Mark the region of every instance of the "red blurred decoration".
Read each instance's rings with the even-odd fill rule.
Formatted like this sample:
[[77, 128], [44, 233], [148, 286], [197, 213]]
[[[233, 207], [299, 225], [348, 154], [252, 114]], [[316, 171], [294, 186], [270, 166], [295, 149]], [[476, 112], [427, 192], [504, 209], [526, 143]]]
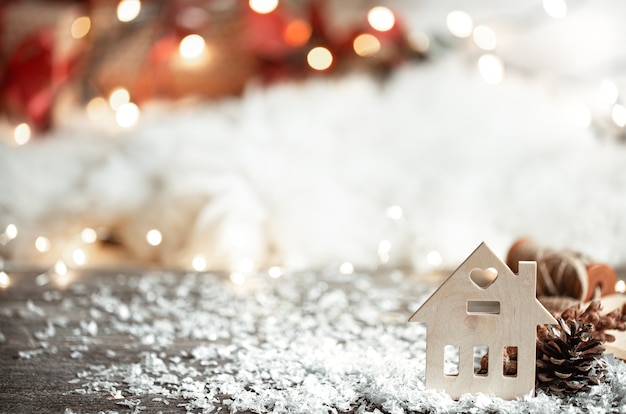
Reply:
[[[240, 93], [252, 77], [269, 82], [284, 79], [300, 78], [317, 72], [308, 66], [306, 55], [313, 47], [324, 46], [333, 54], [333, 66], [322, 73], [338, 73], [363, 68], [383, 75], [407, 58], [422, 56], [410, 48], [403, 24], [397, 15], [394, 26], [387, 32], [375, 31], [367, 21], [367, 5], [362, 11], [362, 19], [352, 22], [334, 21], [327, 0], [281, 0], [277, 8], [270, 13], [260, 14], [250, 8], [247, 0], [173, 0], [169, 2], [143, 0], [141, 15], [133, 22], [121, 23], [115, 17], [118, 0], [93, 0], [78, 2], [15, 1], [9, 5], [20, 19], [2, 16], [9, 6], [0, 6], [0, 24], [11, 21], [11, 29], [0, 30], [0, 38], [8, 33], [19, 39], [18, 45], [6, 51], [6, 42], [0, 42], [0, 56], [8, 57], [3, 64], [0, 60], [0, 89], [4, 111], [20, 122], [25, 120], [39, 129], [46, 129], [55, 121], [51, 117], [59, 89], [69, 86], [75, 88], [75, 94], [83, 103], [92, 96], [108, 95], [114, 87], [125, 87], [129, 92], [133, 101], [139, 103], [158, 98], [178, 98], [191, 95], [206, 98], [213, 98]], [[60, 22], [64, 7], [78, 9], [91, 18], [91, 30], [83, 42], [88, 46], [62, 59], [55, 55], [57, 41], [50, 14]], [[195, 62], [181, 57], [178, 48], [183, 37], [191, 33], [201, 35], [207, 44], [203, 58]], [[375, 36], [381, 44], [381, 50], [372, 56], [359, 57], [353, 49], [354, 38], [365, 32]], [[45, 5], [47, 25], [36, 23], [27, 31], [21, 30], [38, 5]], [[81, 70], [77, 71], [79, 61]]]
[[[51, 125], [51, 116], [56, 95], [60, 87], [70, 79], [77, 62], [76, 57], [70, 53], [60, 57], [57, 51], [57, 43], [55, 27], [45, 25], [38, 28], [19, 41], [12, 51], [8, 54], [4, 68], [0, 72], [3, 76], [0, 80], [0, 91], [1, 103], [8, 114], [14, 118], [28, 123], [37, 130], [48, 130]], [[7, 17], [0, 14], [0, 19]]]

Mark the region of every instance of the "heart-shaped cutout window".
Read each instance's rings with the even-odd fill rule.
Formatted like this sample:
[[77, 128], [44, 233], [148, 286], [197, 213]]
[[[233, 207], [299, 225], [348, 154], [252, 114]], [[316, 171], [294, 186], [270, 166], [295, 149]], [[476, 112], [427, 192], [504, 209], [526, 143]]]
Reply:
[[491, 268], [484, 269], [476, 268], [471, 271], [469, 276], [473, 283], [479, 287], [485, 289], [491, 285], [497, 279], [498, 275], [498, 271], [494, 268], [490, 267]]

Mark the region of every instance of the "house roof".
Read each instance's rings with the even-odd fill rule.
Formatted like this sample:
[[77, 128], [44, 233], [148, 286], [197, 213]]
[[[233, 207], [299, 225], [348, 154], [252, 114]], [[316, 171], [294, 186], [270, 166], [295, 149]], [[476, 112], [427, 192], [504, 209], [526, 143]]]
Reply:
[[[520, 262], [519, 271], [517, 275], [483, 242], [474, 251], [422, 305], [408, 320], [412, 322], [430, 322], [437, 319], [439, 312], [445, 312], [451, 316], [459, 313], [451, 313], [450, 310], [466, 309], [467, 300], [486, 301], [500, 301], [503, 308], [522, 307], [518, 311], [523, 312], [525, 320], [530, 320], [534, 325], [541, 324], [556, 324], [557, 322], [536, 298], [536, 262]], [[497, 273], [497, 277], [489, 284], [481, 277], [487, 275], [486, 270]]]

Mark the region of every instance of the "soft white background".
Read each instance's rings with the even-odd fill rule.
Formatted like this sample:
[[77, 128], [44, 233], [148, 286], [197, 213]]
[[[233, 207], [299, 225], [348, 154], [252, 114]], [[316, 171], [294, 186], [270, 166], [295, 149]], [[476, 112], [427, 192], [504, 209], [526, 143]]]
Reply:
[[[606, 129], [580, 128], [571, 113], [582, 102], [591, 108], [596, 119], [606, 118], [609, 108], [597, 99], [601, 80], [612, 79], [626, 97], [625, 3], [618, 1], [571, 1], [568, 16], [561, 21], [547, 17], [540, 2], [487, 2], [394, 1], [409, 29], [418, 29], [449, 42], [450, 48], [434, 47], [430, 62], [402, 66], [385, 84], [362, 74], [276, 85], [266, 89], [251, 85], [243, 97], [189, 107], [156, 105], [144, 108], [139, 126], [127, 132], [88, 123], [80, 111], [59, 114], [59, 127], [51, 136], [20, 148], [0, 144], [0, 228], [16, 222], [21, 235], [4, 247], [8, 259], [39, 260], [32, 242], [40, 234], [52, 239], [52, 255], [62, 255], [84, 226], [113, 229], [133, 258], [189, 267], [194, 254], [204, 254], [210, 268], [235, 269], [247, 258], [256, 268], [278, 264], [294, 267], [336, 266], [346, 261], [369, 268], [379, 264], [379, 242], [389, 239], [391, 265], [407, 264], [426, 270], [426, 254], [436, 250], [447, 265], [456, 265], [483, 240], [502, 256], [517, 237], [531, 236], [544, 246], [576, 248], [601, 261], [616, 265], [626, 263], [626, 144], [610, 137]], [[475, 63], [480, 53], [470, 40], [452, 39], [444, 25], [447, 12], [460, 8], [471, 14], [477, 24], [488, 24], [500, 36], [497, 51], [507, 67], [502, 84], [488, 85], [479, 74]], [[153, 227], [163, 233], [163, 242], [158, 248], [147, 245], [144, 234]], [[385, 211], [396, 204], [404, 213], [400, 220], [390, 219]]]

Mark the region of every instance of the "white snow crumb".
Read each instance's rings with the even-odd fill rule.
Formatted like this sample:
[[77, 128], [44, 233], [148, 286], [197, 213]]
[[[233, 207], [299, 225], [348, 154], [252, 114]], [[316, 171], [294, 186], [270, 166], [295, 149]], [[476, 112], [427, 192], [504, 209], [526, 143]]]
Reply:
[[44, 310], [40, 307], [36, 305], [35, 305], [33, 301], [29, 299], [27, 302], [26, 306], [27, 310], [39, 316], [44, 317], [46, 314]]
[[89, 322], [83, 324], [81, 321], [81, 328], [90, 335], [93, 336], [97, 336], [98, 332], [98, 326], [96, 322], [92, 320]]
[[18, 351], [18, 355], [20, 359], [30, 359], [34, 357], [38, 356], [44, 353], [44, 349], [33, 349], [35, 350], [30, 350]]
[[[615, 411], [626, 404], [626, 363], [609, 359], [609, 382], [571, 400], [541, 393], [511, 402], [485, 394], [468, 395], [455, 402], [443, 392], [424, 388], [423, 380], [425, 373], [425, 327], [421, 324], [406, 323], [406, 319], [431, 289], [408, 277], [385, 285], [375, 281], [379, 276], [364, 274], [351, 278], [332, 272], [305, 272], [282, 277], [278, 283], [265, 278], [241, 291], [228, 280], [209, 276], [186, 275], [175, 278], [149, 273], [134, 280], [138, 289], [153, 292], [136, 296], [128, 306], [133, 316], [124, 321], [119, 318], [119, 302], [110, 290], [102, 290], [82, 307], [87, 310], [94, 303], [113, 303], [111, 323], [113, 333], [131, 336], [125, 352], [137, 352], [134, 361], [125, 363], [115, 360], [116, 353], [108, 349], [109, 364], [87, 366], [76, 375], [84, 393], [104, 393], [108, 395], [158, 398], [165, 404], [170, 401], [191, 412], [210, 412], [215, 411], [267, 413], [314, 412], [402, 413], [407, 412], [514, 412], [543, 413], [578, 412], [579, 407], [590, 407], [589, 411]], [[119, 401], [135, 411], [142, 409], [138, 398]], [[184, 346], [161, 346], [174, 343], [189, 344]]]

